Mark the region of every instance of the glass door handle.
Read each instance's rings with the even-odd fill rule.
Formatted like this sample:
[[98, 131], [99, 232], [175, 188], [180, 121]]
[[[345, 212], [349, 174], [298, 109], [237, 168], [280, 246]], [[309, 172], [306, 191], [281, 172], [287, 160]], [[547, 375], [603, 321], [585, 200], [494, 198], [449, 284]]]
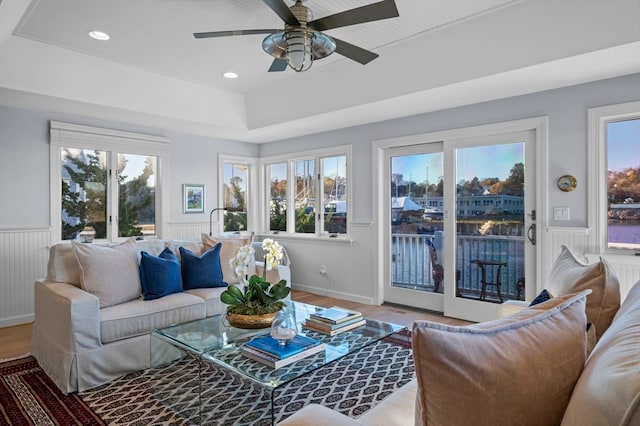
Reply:
[[527, 238], [531, 243], [532, 245], [536, 245], [536, 224], [534, 223], [535, 224], [531, 224], [527, 230]]

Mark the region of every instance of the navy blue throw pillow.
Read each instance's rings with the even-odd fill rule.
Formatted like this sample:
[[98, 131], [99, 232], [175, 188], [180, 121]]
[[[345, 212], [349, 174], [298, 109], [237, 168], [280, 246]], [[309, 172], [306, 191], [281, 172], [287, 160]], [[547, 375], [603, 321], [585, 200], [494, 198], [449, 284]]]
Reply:
[[546, 289], [543, 289], [530, 304], [529, 306], [533, 306], [542, 303], [551, 299], [551, 296]]
[[140, 274], [142, 289], [144, 300], [154, 300], [173, 293], [182, 292], [182, 279], [179, 261], [177, 257], [169, 248], [165, 248], [157, 258], [144, 251], [141, 252], [140, 270]]
[[220, 242], [200, 256], [195, 255], [193, 252], [183, 247], [179, 247], [181, 258], [181, 264], [183, 287], [185, 290], [199, 288], [225, 287], [228, 285], [223, 280], [223, 275], [220, 260], [221, 243]]

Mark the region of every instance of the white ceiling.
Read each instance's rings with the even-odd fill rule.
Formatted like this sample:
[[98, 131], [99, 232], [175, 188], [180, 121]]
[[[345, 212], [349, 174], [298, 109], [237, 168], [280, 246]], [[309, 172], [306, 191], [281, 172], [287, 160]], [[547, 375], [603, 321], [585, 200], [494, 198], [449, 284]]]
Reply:
[[[331, 35], [378, 53], [381, 57], [364, 66], [336, 54], [315, 62], [310, 71], [299, 74], [291, 71], [267, 73], [273, 59], [261, 50], [262, 35], [241, 36], [195, 40], [193, 32], [283, 27], [280, 18], [260, 0], [5, 0], [0, 2], [0, 104], [66, 112], [145, 126], [252, 142], [270, 141], [492, 99], [640, 72], [640, 0], [403, 0], [395, 0], [401, 17], [327, 31]], [[317, 18], [374, 2], [370, 0], [310, 0], [305, 3]], [[101, 43], [86, 36], [94, 28], [111, 34], [111, 40]], [[221, 73], [232, 70], [241, 76], [235, 80], [223, 79]]]

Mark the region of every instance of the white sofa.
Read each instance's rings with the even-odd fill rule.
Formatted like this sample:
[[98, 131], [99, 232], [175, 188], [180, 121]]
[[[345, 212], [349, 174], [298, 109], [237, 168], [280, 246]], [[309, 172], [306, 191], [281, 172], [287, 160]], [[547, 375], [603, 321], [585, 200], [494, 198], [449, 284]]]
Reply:
[[[413, 347], [417, 378], [355, 420], [321, 405], [309, 405], [279, 424], [283, 426], [334, 426], [377, 425], [381, 426], [436, 425], [488, 425], [505, 424], [530, 425], [597, 426], [608, 425], [625, 426], [640, 425], [640, 281], [635, 284], [621, 305], [617, 279], [605, 261], [592, 265], [578, 264], [564, 251], [554, 266], [547, 288], [574, 292], [519, 311], [513, 310], [511, 315], [497, 320], [465, 327], [456, 327], [426, 322], [415, 322], [413, 329]], [[593, 349], [588, 346], [590, 332], [584, 332], [587, 321], [602, 331]]]
[[[122, 375], [147, 368], [150, 364], [150, 332], [158, 328], [223, 313], [226, 306], [218, 299], [225, 287], [189, 289], [152, 300], [143, 300], [142, 296], [101, 308], [102, 301], [99, 296], [84, 290], [81, 281], [82, 270], [71, 243], [63, 242], [51, 246], [47, 277], [35, 283], [35, 316], [32, 335], [32, 353], [42, 368], [63, 393], [86, 390], [108, 382]], [[174, 252], [179, 253], [178, 247], [184, 247], [196, 254], [202, 253], [206, 247], [202, 241], [178, 241], [154, 239], [132, 242], [138, 255], [143, 251], [157, 257], [167, 246]], [[107, 275], [114, 274], [113, 285], [118, 287], [123, 281], [140, 282], [139, 271], [127, 268], [112, 261], [105, 261], [107, 269], [100, 272]], [[234, 244], [228, 245], [225, 239], [220, 260], [223, 271], [228, 272], [229, 252], [233, 256], [239, 239], [228, 239]], [[290, 261], [285, 251], [277, 272], [280, 279], [285, 279], [290, 286]], [[92, 250], [110, 245], [92, 243]], [[260, 253], [260, 243], [253, 242], [254, 249]], [[225, 273], [224, 278], [225, 282], [235, 282]], [[256, 261], [256, 269], [261, 270], [263, 263]]]

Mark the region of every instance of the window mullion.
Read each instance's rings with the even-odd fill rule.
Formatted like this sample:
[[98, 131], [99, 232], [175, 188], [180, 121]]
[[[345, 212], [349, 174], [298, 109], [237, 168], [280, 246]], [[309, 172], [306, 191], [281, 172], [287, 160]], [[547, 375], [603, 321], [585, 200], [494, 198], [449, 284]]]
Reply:
[[109, 173], [107, 183], [107, 231], [108, 238], [110, 241], [114, 241], [118, 239], [118, 198], [119, 200], [118, 193], [119, 189], [117, 184], [118, 180], [118, 152], [109, 152], [107, 165]]
[[287, 212], [286, 216], [287, 226], [286, 226], [288, 234], [296, 234], [295, 225], [295, 211], [296, 189], [295, 161], [291, 160], [287, 162], [287, 207], [286, 205]]
[[316, 236], [322, 236], [324, 229], [324, 209], [323, 205], [324, 199], [324, 179], [322, 178], [324, 175], [324, 171], [322, 162], [320, 158], [316, 158], [315, 161], [316, 166], [315, 166], [317, 182], [316, 185], [316, 198], [315, 202], [316, 220]]

